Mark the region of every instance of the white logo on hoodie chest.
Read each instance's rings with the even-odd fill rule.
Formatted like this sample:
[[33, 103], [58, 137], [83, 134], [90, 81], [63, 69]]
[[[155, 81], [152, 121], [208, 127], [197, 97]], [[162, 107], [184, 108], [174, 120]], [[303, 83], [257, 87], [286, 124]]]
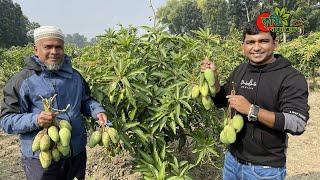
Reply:
[[251, 79], [250, 80], [250, 81], [241, 80], [241, 81], [240, 85], [242, 89], [248, 89], [253, 90], [253, 88], [257, 86], [257, 83], [253, 81], [255, 80]]

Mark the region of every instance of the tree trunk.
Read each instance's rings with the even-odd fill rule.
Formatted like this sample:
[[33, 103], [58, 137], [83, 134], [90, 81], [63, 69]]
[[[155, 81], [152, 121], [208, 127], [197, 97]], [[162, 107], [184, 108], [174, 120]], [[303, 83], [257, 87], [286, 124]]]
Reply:
[[250, 18], [249, 13], [247, 6], [248, 5], [245, 5], [247, 17], [247, 21], [250, 22]]
[[287, 33], [283, 32], [283, 42], [286, 43], [287, 39], [286, 34]]

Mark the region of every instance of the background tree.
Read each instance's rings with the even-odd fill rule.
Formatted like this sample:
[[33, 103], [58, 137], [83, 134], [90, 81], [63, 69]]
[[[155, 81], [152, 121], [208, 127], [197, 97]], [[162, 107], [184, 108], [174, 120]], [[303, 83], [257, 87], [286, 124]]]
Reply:
[[192, 30], [196, 30], [200, 28], [204, 28], [206, 26], [205, 25], [202, 18], [202, 13], [195, 2], [196, 1], [188, 0], [168, 0], [165, 6], [162, 7], [158, 10], [157, 15], [157, 19], [159, 19], [161, 23], [166, 24], [167, 24], [170, 32], [174, 34], [178, 34], [185, 33], [190, 34]]
[[291, 11], [292, 19], [302, 20], [304, 23], [304, 27], [305, 33], [309, 34], [311, 32], [319, 31], [320, 29], [320, 2], [317, 1], [319, 0], [311, 0], [305, 1], [301, 0], [297, 0], [297, 5], [293, 11]]
[[29, 22], [29, 20], [26, 26], [27, 32], [28, 42], [32, 42], [31, 43], [34, 41], [33, 36], [34, 29], [38, 28], [39, 26], [40, 28], [40, 24], [36, 22]]
[[67, 34], [65, 38], [66, 45], [67, 44], [74, 44], [79, 47], [81, 48], [88, 44], [87, 38], [83, 35], [81, 35], [78, 33], [73, 33], [75, 34], [70, 35], [72, 34]]
[[27, 27], [28, 19], [22, 13], [20, 5], [17, 4], [12, 2], [12, 0], [0, 0], [0, 47], [5, 48], [10, 47], [14, 45], [24, 45], [28, 42], [27, 35]]
[[25, 45], [29, 42], [33, 42], [33, 32], [32, 30], [40, 26], [40, 24], [35, 22], [30, 22], [27, 17], [23, 15], [23, 13], [19, 4], [11, 2], [13, 1], [11, 0], [0, 0], [0, 48], [8, 48], [12, 46], [21, 46]]
[[[253, 19], [262, 12], [273, 12], [276, 7], [284, 7], [290, 14], [290, 20], [303, 20], [305, 27], [305, 33], [317, 31], [320, 29], [320, 2], [317, 0], [310, 0], [306, 1], [302, 0], [229, 0], [168, 0], [166, 5], [160, 8], [157, 13], [157, 19], [164, 24], [168, 24], [169, 30], [173, 34], [189, 33], [193, 30], [196, 30], [200, 28], [210, 28], [211, 33], [225, 36], [229, 34], [232, 28], [236, 28], [242, 30], [243, 25], [247, 22]], [[292, 39], [297, 37], [297, 35], [289, 35], [284, 33], [279, 36], [285, 42], [287, 38]]]
[[228, 9], [228, 5], [227, 1], [223, 0], [207, 0], [202, 12], [202, 18], [205, 23], [206, 28], [209, 28], [213, 34], [217, 34], [225, 36], [229, 33], [230, 23], [231, 22], [229, 17], [228, 16], [228, 11], [225, 10]]

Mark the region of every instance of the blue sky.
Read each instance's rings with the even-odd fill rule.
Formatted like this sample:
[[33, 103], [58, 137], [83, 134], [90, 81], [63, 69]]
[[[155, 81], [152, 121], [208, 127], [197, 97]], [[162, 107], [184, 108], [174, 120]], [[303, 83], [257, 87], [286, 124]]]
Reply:
[[[18, 3], [21, 7], [23, 12], [31, 22], [37, 22], [41, 25], [54, 25], [60, 27], [65, 34], [79, 33], [86, 36], [89, 39], [95, 36], [103, 33], [105, 29], [112, 28], [117, 28], [117, 24], [122, 24], [126, 26], [131, 25], [137, 26], [144, 25], [152, 25], [153, 21], [149, 21], [149, 17], [153, 15], [152, 9], [148, 6], [150, 5], [149, 0], [72, 0], [13, 0], [13, 2]], [[151, 0], [155, 10], [165, 4], [166, 0]]]

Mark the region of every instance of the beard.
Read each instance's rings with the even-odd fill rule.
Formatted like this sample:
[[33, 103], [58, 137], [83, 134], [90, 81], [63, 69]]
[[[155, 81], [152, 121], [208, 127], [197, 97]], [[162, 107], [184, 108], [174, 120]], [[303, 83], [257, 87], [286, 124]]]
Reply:
[[56, 71], [60, 70], [61, 66], [62, 68], [63, 61], [59, 62], [61, 63], [49, 64], [44, 64], [46, 65], [46, 69], [49, 71]]

